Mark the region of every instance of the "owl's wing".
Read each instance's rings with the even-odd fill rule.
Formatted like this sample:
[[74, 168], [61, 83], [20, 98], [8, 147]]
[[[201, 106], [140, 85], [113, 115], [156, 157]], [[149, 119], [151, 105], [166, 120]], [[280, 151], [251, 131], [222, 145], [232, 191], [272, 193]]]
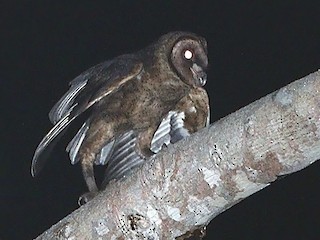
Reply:
[[[106, 165], [105, 177], [101, 186], [103, 190], [110, 180], [114, 179], [118, 179], [125, 175], [128, 171], [135, 167], [141, 165], [145, 161], [145, 157], [141, 156], [137, 151], [137, 141], [138, 133], [135, 131], [131, 130], [116, 136], [104, 145], [96, 156], [94, 164], [97, 165]], [[78, 132], [70, 142], [66, 149], [69, 153], [70, 158], [73, 165], [78, 161], [77, 154], [89, 128], [90, 120], [87, 120], [79, 130]]]
[[[117, 137], [106, 145], [97, 156], [95, 164], [107, 165], [106, 167], [104, 180], [101, 185], [101, 189], [104, 189], [111, 179], [118, 179], [122, 177], [126, 174], [132, 169], [140, 165], [145, 162], [146, 158], [137, 153], [137, 140], [138, 134], [132, 130], [131, 130]], [[108, 154], [103, 156], [106, 152]]]
[[[103, 190], [110, 180], [121, 178], [132, 169], [144, 163], [147, 158], [138, 153], [137, 150], [138, 133], [132, 130], [116, 136], [112, 140], [105, 144], [97, 155], [95, 161], [95, 165], [106, 165], [105, 176], [101, 188]], [[162, 149], [163, 145], [168, 145], [188, 136], [189, 136], [189, 132], [184, 126], [184, 113], [182, 112], [170, 111], [162, 121], [154, 135], [151, 144], [151, 150], [153, 153], [157, 153]], [[85, 123], [80, 129], [74, 138], [69, 144], [67, 148], [72, 163], [76, 162], [76, 155], [85, 136], [89, 124]]]
[[142, 71], [143, 64], [136, 59], [131, 55], [123, 55], [113, 60], [101, 63], [89, 69], [70, 82], [70, 88], [54, 106], [51, 110], [49, 114], [50, 121], [55, 124], [67, 115], [72, 116], [77, 116], [89, 108], [104, 97], [111, 94], [120, 88], [123, 84], [137, 76]]
[[[143, 66], [143, 64], [131, 55], [123, 55], [111, 61], [107, 61], [91, 68], [80, 75], [70, 82], [70, 88], [54, 106], [49, 113], [49, 117], [54, 126], [42, 140], [38, 146], [35, 152], [32, 163], [31, 170], [32, 175], [35, 176], [42, 168], [46, 160], [46, 150], [50, 151], [58, 139], [74, 119], [84, 112], [100, 100], [118, 90], [121, 86], [141, 73]], [[74, 145], [74, 148], [69, 151], [76, 151], [76, 147], [80, 146]], [[86, 127], [81, 128], [85, 132]], [[78, 136], [83, 136], [83, 134], [79, 134]]]
[[185, 118], [185, 116], [184, 112], [180, 111], [181, 112], [175, 111], [170, 111], [167, 115], [161, 122], [152, 139], [151, 144], [150, 150], [155, 153], [157, 153], [162, 149], [163, 145], [164, 145], [168, 146], [170, 143], [174, 143], [190, 135], [189, 131], [185, 126], [184, 122]]
[[190, 90], [189, 94], [180, 100], [176, 106], [175, 110], [169, 111], [169, 113], [164, 117], [159, 126], [154, 134], [151, 144], [150, 150], [155, 153], [158, 153], [162, 149], [163, 145], [167, 146], [171, 143], [175, 143], [180, 140], [186, 137], [204, 127], [209, 125], [210, 121], [210, 116], [209, 99], [206, 91], [202, 88], [195, 88]]
[[[147, 159], [136, 152], [137, 136], [139, 135], [133, 131], [129, 131], [117, 137], [105, 145], [97, 156], [95, 164], [100, 165], [107, 165], [105, 173], [105, 177], [101, 186], [103, 190], [110, 180], [114, 179], [118, 179], [122, 177], [132, 169], [140, 165]], [[188, 131], [184, 126], [184, 113], [182, 112], [170, 111], [165, 117], [154, 134], [153, 137], [150, 150], [154, 153], [158, 153], [162, 149], [163, 145], [169, 145], [170, 143], [174, 143], [190, 135]]]
[[[136, 150], [137, 138], [138, 134], [133, 131], [129, 131], [117, 137], [106, 144], [101, 150], [96, 159], [95, 164], [100, 165], [107, 165], [105, 173], [105, 177], [101, 186], [103, 190], [110, 180], [114, 179], [118, 179], [122, 177], [132, 169], [140, 165], [145, 162], [146, 158], [138, 154]], [[153, 153], [157, 153], [166, 145], [172, 144], [190, 135], [189, 131], [185, 126], [185, 115], [183, 111], [170, 111], [163, 119], [154, 134], [151, 142], [150, 149]], [[81, 144], [80, 140], [84, 138], [85, 132], [80, 129], [78, 133], [81, 135], [77, 137], [77, 142]]]

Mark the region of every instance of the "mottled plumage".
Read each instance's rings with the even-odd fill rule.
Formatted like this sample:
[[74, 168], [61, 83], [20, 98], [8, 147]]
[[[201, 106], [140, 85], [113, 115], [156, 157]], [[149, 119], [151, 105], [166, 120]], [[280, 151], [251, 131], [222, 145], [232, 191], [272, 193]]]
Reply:
[[93, 165], [106, 165], [105, 177], [101, 188], [105, 187], [110, 180], [122, 177], [131, 169], [140, 165], [152, 155], [160, 151], [164, 145], [177, 142], [207, 125], [209, 121], [209, 103], [207, 93], [202, 87], [206, 82], [206, 69], [208, 64], [206, 40], [192, 33], [182, 32], [172, 32], [161, 37], [158, 41], [144, 49], [132, 54], [123, 55], [95, 66], [86, 71], [70, 82], [70, 89], [56, 104], [49, 113], [49, 117], [54, 126], [43, 139], [36, 150], [32, 163], [32, 175], [35, 176], [41, 169], [45, 161], [44, 151], [51, 148], [58, 136], [62, 134], [73, 120], [90, 108], [91, 113], [67, 147], [72, 165], [81, 161], [84, 178], [89, 189], [89, 194], [85, 196], [85, 200], [89, 200], [98, 190], [94, 177]]

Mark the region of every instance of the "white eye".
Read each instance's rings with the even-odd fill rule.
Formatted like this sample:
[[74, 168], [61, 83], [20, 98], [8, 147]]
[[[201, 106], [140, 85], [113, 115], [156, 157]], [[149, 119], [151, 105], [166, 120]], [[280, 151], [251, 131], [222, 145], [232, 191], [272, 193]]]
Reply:
[[184, 53], [184, 57], [189, 60], [193, 57], [193, 53], [189, 50], [186, 50]]

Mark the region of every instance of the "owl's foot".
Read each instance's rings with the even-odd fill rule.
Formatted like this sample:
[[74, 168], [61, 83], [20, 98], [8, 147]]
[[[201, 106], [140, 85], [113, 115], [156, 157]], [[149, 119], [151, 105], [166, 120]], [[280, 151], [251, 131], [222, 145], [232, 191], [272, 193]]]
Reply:
[[78, 205], [81, 206], [85, 204], [94, 198], [98, 193], [99, 192], [96, 191], [92, 192], [88, 192], [81, 195], [78, 200]]

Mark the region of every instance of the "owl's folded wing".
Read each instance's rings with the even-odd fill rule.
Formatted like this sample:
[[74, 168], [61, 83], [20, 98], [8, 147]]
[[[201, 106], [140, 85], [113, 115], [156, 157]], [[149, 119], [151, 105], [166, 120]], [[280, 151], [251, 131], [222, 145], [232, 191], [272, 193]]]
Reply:
[[[35, 152], [32, 163], [31, 170], [32, 175], [35, 176], [42, 168], [47, 159], [46, 157], [48, 154], [47, 150], [50, 151], [55, 144], [57, 139], [59, 138], [73, 120], [88, 109], [98, 101], [118, 90], [122, 85], [135, 77], [142, 71], [143, 65], [131, 55], [123, 55], [111, 61], [107, 61], [91, 68], [80, 75], [70, 82], [70, 88], [56, 104], [51, 110], [49, 114], [50, 121], [55, 125], [42, 140], [38, 146]], [[71, 145], [70, 146], [69, 152], [75, 152], [77, 147], [81, 145]], [[85, 131], [86, 127], [81, 129]], [[78, 136], [83, 136], [83, 134], [79, 134]]]

